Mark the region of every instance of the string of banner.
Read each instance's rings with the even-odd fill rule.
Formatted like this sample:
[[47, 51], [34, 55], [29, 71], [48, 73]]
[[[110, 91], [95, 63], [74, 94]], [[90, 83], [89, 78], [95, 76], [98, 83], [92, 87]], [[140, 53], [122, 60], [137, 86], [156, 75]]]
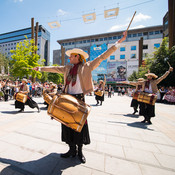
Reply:
[[[60, 22], [56, 21], [48, 22], [49, 27], [52, 29], [58, 28], [61, 27], [61, 22], [63, 22], [72, 20], [83, 19], [84, 23], [88, 24], [91, 23], [95, 22], [96, 18], [96, 16], [102, 15], [104, 14], [104, 18], [107, 19], [112, 19], [118, 16], [119, 11], [119, 7], [117, 7], [115, 8], [108, 9], [103, 11], [105, 12], [102, 14], [97, 14], [94, 12], [82, 15], [82, 17], [81, 18], [69, 19], [60, 21]], [[120, 9], [121, 10], [122, 10], [133, 7], [145, 4], [146, 3], [148, 3], [153, 1], [155, 0], [150, 0], [143, 2], [130, 6]]]

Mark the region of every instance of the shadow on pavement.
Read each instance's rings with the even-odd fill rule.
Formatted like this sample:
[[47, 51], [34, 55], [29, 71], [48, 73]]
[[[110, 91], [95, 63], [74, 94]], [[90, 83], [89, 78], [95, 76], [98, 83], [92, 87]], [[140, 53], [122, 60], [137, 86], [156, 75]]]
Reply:
[[63, 159], [65, 158], [60, 158], [60, 155], [56, 153], [52, 153], [40, 159], [26, 162], [19, 162], [14, 160], [2, 158], [0, 158], [0, 162], [5, 164], [9, 164], [9, 166], [8, 166], [3, 169], [2, 170], [0, 174], [2, 175], [6, 175], [14, 173], [14, 174], [17, 173], [25, 175], [61, 175], [65, 169], [76, 166], [76, 165], [80, 164], [79, 160], [75, 158], [71, 158]]
[[47, 107], [40, 107], [40, 110], [47, 110]]
[[148, 125], [149, 124], [138, 122], [131, 123], [119, 122], [113, 121], [109, 121], [107, 122], [116, 123], [123, 124], [127, 125], [131, 127], [142, 128], [140, 129], [145, 129], [149, 130], [154, 131], [154, 130], [147, 127]]
[[139, 118], [139, 115], [135, 114], [137, 115], [131, 114], [125, 114], [127, 115], [122, 115], [126, 117]]
[[9, 114], [18, 114], [18, 111], [3, 111], [0, 113]]

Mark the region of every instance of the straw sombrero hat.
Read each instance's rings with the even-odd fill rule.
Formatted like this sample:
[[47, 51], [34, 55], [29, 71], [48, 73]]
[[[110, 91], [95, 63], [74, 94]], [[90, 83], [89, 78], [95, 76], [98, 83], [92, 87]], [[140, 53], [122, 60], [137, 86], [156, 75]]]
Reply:
[[137, 81], [144, 81], [144, 78], [138, 78]]
[[22, 81], [25, 81], [27, 83], [28, 80], [25, 78], [23, 78]]
[[72, 54], [80, 54], [82, 59], [82, 61], [83, 59], [85, 63], [87, 61], [85, 60], [89, 57], [88, 53], [85, 52], [81, 49], [75, 48], [71, 50], [68, 50], [65, 52], [67, 56], [70, 56]]
[[152, 76], [153, 78], [157, 78], [158, 76], [153, 73], [148, 73], [144, 75], [147, 76]]

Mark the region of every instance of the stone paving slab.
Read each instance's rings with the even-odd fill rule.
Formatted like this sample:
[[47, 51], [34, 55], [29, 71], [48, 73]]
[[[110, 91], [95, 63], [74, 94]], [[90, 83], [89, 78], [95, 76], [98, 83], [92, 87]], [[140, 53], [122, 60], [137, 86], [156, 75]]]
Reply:
[[66, 175], [74, 175], [78, 174], [89, 175], [123, 175], [127, 174], [142, 175], [175, 175], [175, 121], [174, 114], [175, 106], [156, 103], [156, 117], [152, 119], [153, 125], [146, 125], [139, 122], [144, 118], [137, 115], [132, 115], [133, 110], [130, 106], [131, 98], [126, 96], [115, 96], [111, 98], [106, 97], [102, 106], [95, 106], [96, 102], [94, 96], [86, 96], [86, 102], [92, 106], [91, 112], [88, 118], [89, 128], [91, 140], [91, 145], [84, 145], [84, 153], [87, 160], [86, 164], [81, 164], [77, 157], [65, 159], [61, 158], [60, 154], [68, 150], [67, 145], [61, 141], [61, 124], [55, 120], [51, 120], [45, 109], [42, 98], [35, 98], [41, 108], [41, 112], [39, 114], [36, 109], [32, 109], [27, 106], [24, 113], [17, 113], [17, 109], [14, 109], [14, 101], [0, 102], [0, 175], [57, 175], [61, 174]]

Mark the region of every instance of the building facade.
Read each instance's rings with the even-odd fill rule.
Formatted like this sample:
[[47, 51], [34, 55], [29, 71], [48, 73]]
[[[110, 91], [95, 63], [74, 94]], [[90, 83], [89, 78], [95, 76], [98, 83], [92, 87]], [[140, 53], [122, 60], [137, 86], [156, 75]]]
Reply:
[[[0, 51], [8, 57], [11, 57], [12, 52], [11, 54], [10, 50], [15, 50], [16, 48], [16, 44], [25, 40], [26, 39], [25, 37], [26, 35], [28, 39], [31, 39], [31, 28], [26, 28], [24, 29], [18, 30], [6, 33], [0, 34]], [[50, 62], [50, 33], [41, 25], [39, 26], [38, 35], [38, 49], [37, 54], [39, 54], [41, 59], [45, 59], [45, 65], [48, 65]]]
[[[160, 26], [155, 26], [129, 30], [126, 40], [122, 43], [120, 48], [112, 55], [106, 60], [108, 61], [103, 61], [100, 67], [96, 70], [92, 72], [93, 78], [94, 81], [98, 81], [98, 74], [107, 74], [107, 79], [108, 83], [117, 83], [118, 81], [122, 81], [127, 80], [129, 76], [134, 72], [132, 71], [138, 71], [139, 63], [139, 40], [143, 37], [143, 49], [142, 47], [143, 57], [140, 59], [143, 60], [150, 54], [152, 54], [155, 49], [159, 47], [162, 41], [163, 35], [163, 25], [158, 25]], [[107, 33], [102, 34], [87, 36], [60, 40], [56, 41], [65, 48], [65, 51], [69, 49], [80, 48], [87, 52], [90, 57], [86, 61], [92, 60], [100, 54], [104, 52], [108, 48], [119, 39], [122, 37], [123, 31]], [[118, 71], [122, 70], [123, 72], [122, 79], [120, 76]], [[68, 64], [67, 57], [65, 59], [65, 64]], [[61, 54], [60, 57], [57, 57], [58, 60], [61, 60]], [[105, 45], [108, 47], [105, 49]]]

